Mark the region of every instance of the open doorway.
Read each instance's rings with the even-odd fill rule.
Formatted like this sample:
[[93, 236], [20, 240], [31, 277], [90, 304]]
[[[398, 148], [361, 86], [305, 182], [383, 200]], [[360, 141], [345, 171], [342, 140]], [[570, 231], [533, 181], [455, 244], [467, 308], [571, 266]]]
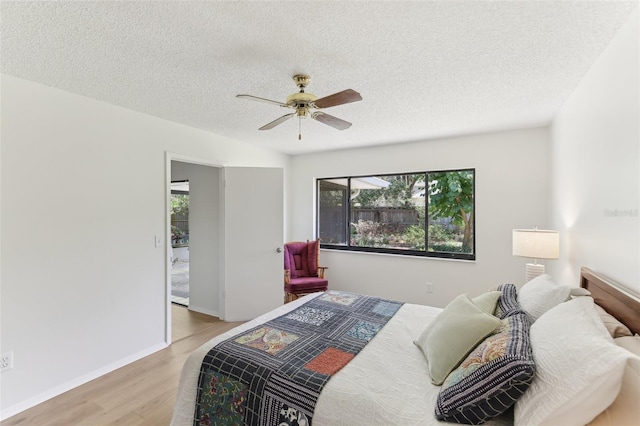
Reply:
[[[169, 345], [172, 341], [172, 310], [183, 308], [171, 302], [171, 282], [172, 258], [170, 208], [171, 181], [189, 180], [189, 312], [197, 312], [231, 321], [242, 320], [255, 317], [282, 304], [282, 255], [277, 249], [283, 242], [283, 168], [230, 167], [175, 153], [166, 152], [165, 194], [166, 288], [165, 342]], [[255, 210], [258, 205], [261, 214], [248, 220], [247, 211]], [[255, 271], [260, 271], [261, 284], [256, 286]], [[247, 268], [247, 252], [250, 256], [252, 268]], [[247, 299], [247, 293], [255, 296]]]
[[190, 205], [189, 180], [171, 181], [171, 198], [170, 202], [171, 212], [171, 241], [172, 251], [171, 258], [172, 262], [171, 273], [171, 301], [173, 303], [189, 307], [189, 267], [190, 263], [189, 248], [189, 209]]
[[172, 302], [184, 304], [189, 311], [220, 317], [221, 245], [221, 168], [213, 165], [200, 164], [173, 154], [169, 154], [168, 170], [170, 178], [167, 182], [167, 243], [168, 253], [167, 285], [169, 310], [167, 316], [176, 308], [183, 308]]
[[[174, 335], [174, 326], [177, 337], [183, 335], [185, 323], [179, 319], [176, 325], [172, 323], [173, 313], [178, 311], [183, 318], [186, 313], [188, 318], [195, 313], [218, 317], [221, 297], [221, 231], [222, 223], [220, 215], [221, 205], [221, 166], [177, 154], [166, 152], [166, 242], [167, 253], [166, 272], [166, 342], [171, 345]], [[181, 301], [187, 305], [182, 307], [176, 303], [176, 296], [188, 299]], [[176, 294], [176, 290], [182, 290], [184, 294]]]

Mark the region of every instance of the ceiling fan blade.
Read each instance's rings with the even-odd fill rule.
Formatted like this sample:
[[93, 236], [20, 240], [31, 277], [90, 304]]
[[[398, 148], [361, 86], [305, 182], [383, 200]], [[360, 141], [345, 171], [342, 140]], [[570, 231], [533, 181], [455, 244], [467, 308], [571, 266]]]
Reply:
[[291, 113], [283, 116], [259, 128], [259, 130], [267, 130], [271, 129], [289, 119], [295, 115], [295, 113]]
[[317, 108], [326, 108], [349, 103], [358, 101], [362, 100], [361, 95], [357, 92], [351, 89], [348, 89], [319, 99], [313, 102], [313, 106]]
[[352, 126], [352, 123], [346, 121], [325, 113], [321, 112], [316, 112], [312, 114], [312, 118], [325, 124], [335, 128], [339, 130], [343, 130], [347, 129]]
[[263, 98], [258, 97], [250, 95], [242, 94], [236, 95], [237, 98], [241, 98], [246, 99], [262, 102], [274, 104], [278, 105], [282, 107], [290, 107], [287, 104], [280, 102]]

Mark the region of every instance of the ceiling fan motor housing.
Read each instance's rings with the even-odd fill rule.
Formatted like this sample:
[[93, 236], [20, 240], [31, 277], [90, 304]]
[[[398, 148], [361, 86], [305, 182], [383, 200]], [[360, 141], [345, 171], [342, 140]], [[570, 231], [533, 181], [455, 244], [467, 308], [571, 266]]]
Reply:
[[301, 89], [300, 92], [292, 94], [287, 97], [286, 103], [296, 109], [296, 115], [300, 118], [305, 118], [310, 115], [309, 109], [313, 107], [312, 103], [319, 98], [313, 94], [304, 92], [304, 88], [309, 84], [311, 80], [310, 76], [302, 74], [299, 74], [292, 77], [297, 86]]
[[286, 103], [289, 104], [294, 105], [309, 104], [318, 99], [314, 94], [301, 92], [302, 93], [295, 93], [288, 96]]
[[309, 115], [309, 108], [313, 107], [312, 102], [316, 100], [317, 98], [314, 94], [301, 92], [299, 93], [295, 93], [287, 97], [287, 104], [296, 109], [296, 114], [298, 117], [305, 118]]

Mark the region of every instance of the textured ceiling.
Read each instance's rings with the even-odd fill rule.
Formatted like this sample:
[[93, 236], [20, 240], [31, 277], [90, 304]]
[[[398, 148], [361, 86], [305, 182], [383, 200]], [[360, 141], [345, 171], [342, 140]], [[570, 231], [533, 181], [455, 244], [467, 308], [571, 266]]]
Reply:
[[[546, 125], [637, 5], [637, 1], [558, 1], [300, 2], [197, 2], [185, 1], [163, 2], [1, 2], [1, 66], [2, 72], [236, 139], [292, 154], [380, 144], [399, 143], [461, 134]], [[313, 76], [307, 91], [322, 97], [351, 87], [362, 94], [363, 101], [324, 110], [354, 124], [343, 132], [312, 120], [302, 121], [303, 141], [297, 141], [298, 121], [292, 119], [269, 131], [258, 131], [259, 127], [290, 111], [277, 106], [235, 98], [235, 94], [249, 94], [284, 102], [287, 95], [298, 91], [291, 78], [297, 72]]]

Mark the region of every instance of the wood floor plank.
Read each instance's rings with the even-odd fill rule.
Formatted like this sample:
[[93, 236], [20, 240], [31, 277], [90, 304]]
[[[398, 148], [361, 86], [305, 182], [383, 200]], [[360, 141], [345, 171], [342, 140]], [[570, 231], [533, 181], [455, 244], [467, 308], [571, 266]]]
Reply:
[[10, 418], [2, 422], [2, 425], [39, 425], [66, 426], [76, 424], [86, 418], [105, 411], [93, 401], [82, 399], [63, 402], [51, 400], [53, 402], [46, 407], [41, 407], [43, 403], [31, 409]]
[[[136, 405], [144, 404], [148, 401], [153, 399], [163, 393], [167, 389], [177, 385], [175, 382], [181, 371], [182, 365], [165, 363], [161, 368], [152, 370], [152, 374], [141, 374], [131, 380], [127, 377], [127, 385], [126, 392], [111, 392], [99, 395], [94, 400], [101, 406], [108, 410], [119, 409], [129, 409], [134, 410]], [[136, 398], [132, 399], [133, 394]]]
[[172, 304], [172, 341], [174, 342], [209, 328], [210, 325], [220, 323], [222, 322], [217, 318], [193, 311], [191, 311], [181, 305]]
[[169, 424], [173, 411], [181, 368], [191, 352], [214, 337], [221, 334], [243, 322], [225, 323], [213, 317], [189, 311], [182, 307], [172, 306], [172, 336], [173, 344], [169, 347], [69, 391], [1, 422], [0, 426], [63, 425], [78, 425], [95, 426], [110, 425], [153, 426]]
[[85, 426], [108, 425], [139, 426], [154, 426], [159, 424], [155, 424], [149, 421], [137, 414], [132, 412], [124, 413], [120, 410], [117, 411], [104, 411], [98, 414], [85, 418], [74, 424], [74, 426]]
[[172, 410], [166, 410], [165, 407], [174, 405], [177, 394], [177, 388], [173, 389], [173, 388], [160, 395], [145, 404], [143, 404], [136, 409], [136, 413], [152, 424], [157, 425], [167, 425], [170, 423], [172, 415]]

